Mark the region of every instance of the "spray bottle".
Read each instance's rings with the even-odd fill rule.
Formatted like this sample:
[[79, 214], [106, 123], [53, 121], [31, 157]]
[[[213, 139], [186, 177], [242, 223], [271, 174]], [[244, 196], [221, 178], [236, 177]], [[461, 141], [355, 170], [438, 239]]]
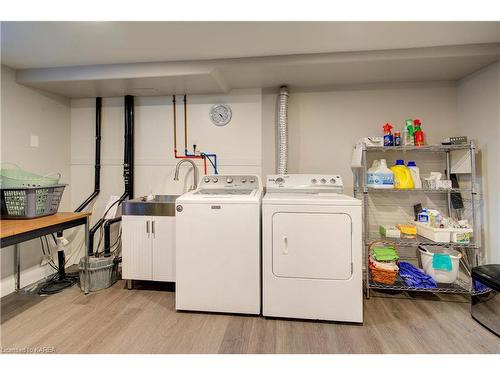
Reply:
[[391, 131], [393, 127], [390, 123], [386, 123], [383, 127], [384, 135], [384, 146], [393, 146], [393, 136], [391, 132]]
[[406, 146], [410, 146], [414, 145], [414, 133], [413, 120], [410, 118], [405, 120], [404, 140], [404, 145]]
[[424, 146], [425, 144], [425, 135], [423, 131], [421, 129], [421, 123], [419, 119], [415, 119], [414, 122], [415, 131], [414, 134], [414, 142], [415, 146]]

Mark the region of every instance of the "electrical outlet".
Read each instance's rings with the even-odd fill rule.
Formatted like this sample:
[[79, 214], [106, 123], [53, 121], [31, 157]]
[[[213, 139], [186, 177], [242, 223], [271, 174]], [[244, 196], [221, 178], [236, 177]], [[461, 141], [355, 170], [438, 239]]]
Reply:
[[30, 146], [33, 147], [39, 147], [39, 137], [36, 135], [30, 135]]

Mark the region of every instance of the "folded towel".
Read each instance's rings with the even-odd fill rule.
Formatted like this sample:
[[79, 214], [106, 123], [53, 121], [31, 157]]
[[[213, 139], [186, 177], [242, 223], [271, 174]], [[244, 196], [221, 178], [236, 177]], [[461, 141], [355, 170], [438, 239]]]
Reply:
[[433, 269], [437, 270], [448, 271], [448, 272], [452, 270], [452, 263], [451, 258], [449, 254], [433, 254], [433, 258], [432, 265]]
[[393, 247], [374, 247], [372, 251], [373, 251], [373, 255], [376, 261], [394, 261], [399, 259], [399, 257], [395, 248]]
[[437, 284], [432, 277], [428, 275], [410, 263], [401, 261], [399, 264], [399, 274], [407, 286], [418, 288], [436, 288]]
[[395, 262], [379, 262], [374, 259], [372, 255], [370, 257], [370, 264], [374, 267], [381, 270], [398, 272], [399, 268]]

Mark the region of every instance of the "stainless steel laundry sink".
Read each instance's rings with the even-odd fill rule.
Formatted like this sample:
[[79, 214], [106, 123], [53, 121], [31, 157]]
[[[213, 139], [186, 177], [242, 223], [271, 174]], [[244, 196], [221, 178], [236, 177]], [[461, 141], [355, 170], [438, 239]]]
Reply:
[[175, 201], [180, 195], [156, 195], [153, 199], [148, 201], [145, 197], [142, 197], [122, 202], [122, 215], [147, 216], [175, 216]]

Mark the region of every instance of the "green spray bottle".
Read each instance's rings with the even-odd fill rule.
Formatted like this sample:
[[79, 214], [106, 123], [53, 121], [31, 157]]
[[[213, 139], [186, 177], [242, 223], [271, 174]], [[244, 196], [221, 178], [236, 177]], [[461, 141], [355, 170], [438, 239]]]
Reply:
[[404, 145], [407, 146], [413, 146], [414, 144], [414, 131], [413, 120], [410, 118], [405, 120], [404, 140]]

